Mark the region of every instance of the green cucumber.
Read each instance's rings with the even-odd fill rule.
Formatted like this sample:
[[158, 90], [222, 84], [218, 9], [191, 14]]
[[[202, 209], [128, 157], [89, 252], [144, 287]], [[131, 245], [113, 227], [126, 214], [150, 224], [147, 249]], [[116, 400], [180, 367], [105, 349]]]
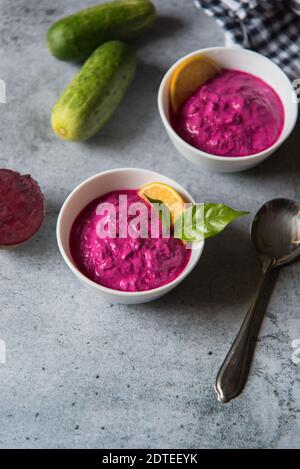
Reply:
[[71, 140], [85, 140], [96, 134], [117, 108], [123, 97], [134, 76], [136, 65], [136, 59], [130, 47], [121, 41], [110, 41], [98, 47], [85, 63], [64, 92], [55, 105], [52, 111], [52, 125], [53, 129], [62, 139]]
[[47, 40], [48, 46], [51, 52], [56, 58], [67, 61], [81, 61], [86, 59], [98, 46], [107, 41], [114, 40], [121, 40], [128, 41], [142, 34], [153, 22], [156, 16], [155, 8], [149, 0], [116, 0], [82, 10], [70, 16], [62, 18], [53, 24], [49, 29], [47, 35]]

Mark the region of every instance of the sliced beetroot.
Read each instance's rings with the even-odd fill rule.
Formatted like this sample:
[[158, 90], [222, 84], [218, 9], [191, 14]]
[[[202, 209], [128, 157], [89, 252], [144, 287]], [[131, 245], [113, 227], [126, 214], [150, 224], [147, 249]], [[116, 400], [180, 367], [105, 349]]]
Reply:
[[37, 182], [29, 175], [21, 175], [20, 173], [6, 169], [0, 169], [0, 246], [8, 246], [17, 245], [24, 242], [33, 236], [40, 228], [43, 222], [45, 215], [44, 197]]

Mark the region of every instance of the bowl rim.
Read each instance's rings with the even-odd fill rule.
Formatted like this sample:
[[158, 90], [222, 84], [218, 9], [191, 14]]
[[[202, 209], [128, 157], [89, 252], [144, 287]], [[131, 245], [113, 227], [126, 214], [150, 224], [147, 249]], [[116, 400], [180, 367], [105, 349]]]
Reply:
[[192, 151], [200, 157], [205, 157], [212, 160], [231, 162], [234, 164], [243, 161], [255, 160], [267, 154], [272, 153], [288, 138], [295, 126], [298, 116], [298, 102], [292, 102], [294, 116], [293, 117], [290, 126], [287, 130], [285, 135], [283, 136], [284, 126], [278, 138], [273, 145], [260, 152], [244, 156], [228, 156], [216, 155], [206, 152], [191, 145], [180, 137], [171, 125], [167, 117], [163, 108], [163, 97], [166, 84], [167, 81], [177, 66], [184, 60], [194, 55], [201, 53], [207, 53], [216, 50], [228, 50], [234, 52], [232, 53], [238, 52], [261, 57], [270, 65], [276, 68], [281, 74], [287, 82], [296, 99], [298, 98], [290, 80], [284, 71], [270, 59], [262, 54], [252, 50], [240, 47], [215, 46], [215, 47], [202, 48], [193, 51], [185, 55], [179, 59], [172, 65], [167, 70], [162, 79], [159, 87], [157, 100], [159, 113], [165, 127], [179, 144], [183, 145], [188, 151]]
[[[56, 226], [56, 237], [59, 250], [64, 260], [72, 272], [82, 281], [102, 292], [125, 297], [136, 297], [151, 296], [159, 293], [163, 294], [165, 290], [170, 290], [187, 277], [197, 264], [203, 252], [205, 242], [203, 240], [197, 244], [197, 252], [193, 261], [191, 256], [189, 261], [182, 272], [173, 280], [157, 288], [135, 292], [118, 290], [106, 287], [93, 281], [83, 274], [70, 259], [63, 246], [61, 235], [61, 227], [63, 223], [63, 219], [69, 203], [74, 196], [82, 187], [86, 186], [99, 177], [115, 173], [124, 173], [128, 171], [146, 172], [150, 172], [156, 175], [165, 177], [176, 184], [189, 198], [191, 203], [195, 203], [194, 199], [189, 192], [173, 179], [150, 169], [131, 167], [125, 167], [121, 168], [117, 168], [100, 172], [88, 178], [75, 187], [64, 201], [59, 213]], [[196, 249], [192, 247], [191, 251], [196, 251]]]

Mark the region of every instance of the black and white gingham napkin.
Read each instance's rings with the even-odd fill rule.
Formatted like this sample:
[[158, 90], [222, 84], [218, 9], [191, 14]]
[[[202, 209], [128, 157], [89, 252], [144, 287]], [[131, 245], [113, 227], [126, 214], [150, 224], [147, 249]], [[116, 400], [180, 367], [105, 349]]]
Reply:
[[195, 0], [196, 6], [201, 7], [209, 15], [215, 17], [217, 22], [223, 27], [226, 33], [226, 37], [236, 44], [244, 47], [253, 49], [270, 58], [282, 68], [289, 76], [293, 80], [300, 77], [300, 0]]

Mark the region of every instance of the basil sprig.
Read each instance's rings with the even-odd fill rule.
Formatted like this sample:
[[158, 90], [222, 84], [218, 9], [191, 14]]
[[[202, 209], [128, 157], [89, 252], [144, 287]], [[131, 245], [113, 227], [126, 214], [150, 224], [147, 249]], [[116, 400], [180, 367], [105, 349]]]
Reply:
[[[181, 216], [181, 220], [175, 220], [174, 225], [175, 225], [174, 236], [187, 242], [196, 242], [218, 235], [229, 223], [242, 216], [247, 215], [251, 212], [245, 211], [238, 211], [224, 204], [206, 203], [202, 204], [189, 204], [187, 211], [190, 211], [188, 218], [185, 210]], [[170, 227], [171, 212], [163, 202], [146, 196], [148, 200], [157, 210], [164, 226]], [[176, 229], [176, 226], [179, 221], [180, 230]]]
[[227, 225], [239, 217], [249, 214], [251, 212], [245, 211], [237, 211], [227, 205], [211, 203], [204, 203], [202, 209], [200, 205], [200, 215], [197, 215], [197, 205], [192, 206], [192, 215], [188, 224], [185, 222], [184, 213], [182, 215], [182, 235], [179, 237], [187, 242], [195, 242], [215, 236], [222, 232]]

